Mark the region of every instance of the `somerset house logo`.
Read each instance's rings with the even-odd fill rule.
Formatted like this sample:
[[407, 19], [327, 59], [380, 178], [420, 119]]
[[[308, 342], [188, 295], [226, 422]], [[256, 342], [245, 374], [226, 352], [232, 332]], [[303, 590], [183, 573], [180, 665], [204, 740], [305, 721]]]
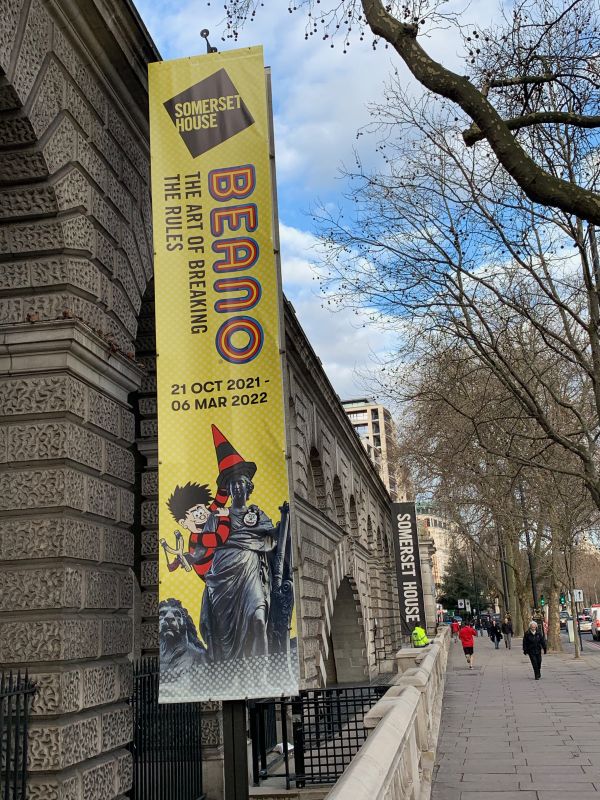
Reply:
[[194, 159], [254, 124], [254, 120], [248, 109], [225, 70], [221, 68], [218, 72], [200, 81], [163, 104]]

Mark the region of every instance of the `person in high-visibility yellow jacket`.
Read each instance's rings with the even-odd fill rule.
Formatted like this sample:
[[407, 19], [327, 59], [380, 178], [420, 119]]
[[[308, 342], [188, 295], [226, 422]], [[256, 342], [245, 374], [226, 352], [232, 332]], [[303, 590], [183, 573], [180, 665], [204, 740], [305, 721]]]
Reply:
[[425, 631], [420, 625], [416, 625], [411, 634], [412, 643], [413, 647], [423, 647], [429, 645], [430, 641], [427, 636]]

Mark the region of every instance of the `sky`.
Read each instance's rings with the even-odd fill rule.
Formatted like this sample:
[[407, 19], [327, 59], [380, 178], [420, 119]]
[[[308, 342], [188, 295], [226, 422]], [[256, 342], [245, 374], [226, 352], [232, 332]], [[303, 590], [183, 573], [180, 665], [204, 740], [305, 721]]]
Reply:
[[[366, 136], [356, 140], [356, 132], [370, 121], [368, 104], [382, 99], [385, 81], [400, 61], [393, 51], [382, 46], [373, 51], [369, 37], [352, 43], [345, 56], [339, 42], [333, 49], [318, 37], [304, 38], [306, 18], [300, 11], [290, 15], [287, 0], [265, 0], [265, 6], [242, 31], [237, 44], [221, 40], [223, 5], [217, 0], [208, 5], [206, 0], [133, 0], [164, 60], [206, 52], [205, 41], [198, 35], [203, 28], [210, 30], [210, 43], [220, 50], [262, 44], [265, 52], [265, 64], [272, 68], [272, 83], [283, 286], [310, 341], [339, 397], [346, 399], [373, 395], [367, 376], [379, 359], [394, 350], [393, 334], [366, 323], [368, 319], [349, 310], [331, 312], [320, 294], [311, 263], [315, 262], [317, 240], [309, 211], [319, 204], [338, 206], [345, 187], [340, 171], [344, 165], [353, 166], [355, 149], [366, 166], [376, 165], [375, 140]], [[446, 30], [434, 33], [426, 47], [447, 66], [456, 66], [460, 42]], [[496, 7], [496, 0], [477, 0], [477, 17], [479, 25]]]

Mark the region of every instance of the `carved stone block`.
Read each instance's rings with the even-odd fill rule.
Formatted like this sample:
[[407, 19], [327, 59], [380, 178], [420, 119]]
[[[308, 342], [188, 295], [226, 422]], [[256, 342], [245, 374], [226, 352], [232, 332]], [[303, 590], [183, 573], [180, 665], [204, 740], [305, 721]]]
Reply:
[[133, 763], [132, 754], [129, 752], [123, 751], [117, 755], [116, 774], [116, 787], [118, 792], [127, 792], [131, 789], [133, 781]]
[[104, 752], [129, 743], [133, 737], [133, 718], [131, 705], [121, 706], [121, 707], [109, 710], [102, 714], [101, 728], [102, 736], [102, 751]]
[[146, 497], [155, 496], [158, 492], [158, 471], [146, 471], [142, 476], [142, 494]]
[[119, 514], [118, 521], [128, 524], [132, 524], [134, 520], [134, 510], [135, 500], [133, 492], [123, 489], [119, 490]]
[[[131, 218], [132, 199], [128, 192], [112, 173], [107, 173], [107, 180], [106, 191], [107, 195], [115, 206], [121, 213], [128, 222]], [[118, 234], [116, 230], [114, 234], [117, 239]]]
[[141, 294], [143, 294], [147, 283], [147, 278], [144, 270], [142, 264], [133, 233], [128, 226], [121, 226], [121, 245], [126, 255], [130, 266]]
[[61, 68], [56, 60], [51, 59], [48, 64], [33, 104], [29, 117], [34, 131], [37, 137], [41, 137], [50, 124], [65, 106], [66, 80]]
[[86, 800], [111, 800], [118, 793], [115, 786], [116, 766], [116, 760], [114, 756], [110, 760], [100, 762], [82, 771], [81, 779], [82, 787], [82, 797]]
[[83, 600], [83, 570], [63, 566], [55, 568], [48, 568], [33, 570], [0, 570], [0, 609], [4, 611], [28, 611], [42, 609], [81, 608]]
[[92, 127], [93, 113], [85, 98], [82, 95], [78, 88], [70, 80], [66, 80], [66, 91], [65, 100], [66, 106], [79, 125], [88, 136], [91, 135]]
[[2, 141], [5, 147], [10, 147], [16, 145], [33, 144], [36, 140], [36, 135], [29, 120], [18, 117], [0, 120], [0, 141]]
[[102, 190], [106, 192], [108, 188], [108, 170], [106, 165], [102, 158], [88, 142], [78, 133], [76, 140], [76, 156], [79, 163], [83, 169], [95, 182]]
[[11, 255], [15, 253], [29, 253], [38, 251], [57, 250], [65, 246], [64, 229], [68, 228], [69, 222], [62, 223], [58, 222], [41, 221], [37, 223], [13, 225], [7, 225], [0, 229], [0, 252]]
[[0, 67], [6, 72], [8, 68], [18, 21], [20, 14], [22, 2], [15, 2], [12, 0], [0, 0], [0, 18], [4, 21], [0, 29]]
[[77, 150], [77, 131], [71, 118], [64, 116], [52, 132], [43, 149], [44, 157], [49, 171], [52, 175], [67, 164], [74, 160]]
[[141, 579], [140, 581], [142, 586], [158, 586], [158, 563], [155, 561], [144, 561], [141, 566]]
[[91, 467], [99, 468], [102, 464], [103, 452], [103, 441], [100, 436], [72, 423], [50, 422], [46, 423], [32, 423], [17, 425], [8, 425], [7, 430], [7, 458], [10, 463], [21, 461], [68, 458]]
[[36, 672], [30, 673], [31, 680], [36, 684], [36, 690], [32, 704], [32, 716], [50, 716], [78, 711], [82, 708], [81, 699], [81, 691], [82, 669], [72, 669], [64, 672]]
[[93, 76], [90, 63], [85, 64], [78, 56], [60, 28], [56, 27], [54, 37], [54, 51], [93, 107], [100, 117], [104, 119], [106, 115], [107, 100], [100, 86]]
[[146, 621], [142, 622], [141, 631], [141, 646], [144, 651], [151, 651], [158, 650], [159, 645], [158, 620], [154, 620], [152, 621]]
[[100, 619], [61, 619], [38, 621], [0, 622], [0, 650], [3, 662], [8, 664], [15, 663], [69, 660], [97, 657], [100, 639]]
[[86, 502], [85, 507], [88, 512], [119, 522], [119, 488], [102, 480], [85, 475], [85, 494]]
[[[139, 402], [139, 407], [141, 415], [150, 416], [155, 416], [157, 413], [157, 403], [156, 398], [142, 398]], [[139, 336], [137, 341], [138, 345], [140, 340]]]
[[102, 655], [108, 655], [127, 654], [131, 651], [133, 631], [132, 628], [132, 620], [128, 617], [119, 615], [113, 617], [107, 618], [102, 621]]
[[137, 325], [137, 316], [133, 310], [127, 294], [116, 284], [112, 288], [111, 297], [109, 307], [123, 324], [130, 335], [134, 337], [136, 333]]
[[223, 743], [222, 720], [221, 715], [203, 715], [201, 719], [201, 741], [202, 745], [217, 747]]
[[25, 508], [29, 509], [62, 506], [69, 506], [76, 509], [84, 510], [84, 476], [74, 470], [50, 468], [46, 469], [22, 470], [12, 470], [8, 473], [0, 472], [0, 510], [7, 511], [20, 511]]
[[151, 419], [149, 420], [142, 420], [140, 427], [141, 436], [144, 438], [157, 438], [158, 434], [158, 419]]
[[69, 376], [63, 375], [56, 375], [11, 379], [0, 380], [0, 401], [3, 416], [9, 416], [32, 413], [52, 413], [68, 411], [80, 417], [84, 417], [84, 394], [85, 388], [83, 383]]
[[132, 608], [133, 606], [135, 577], [132, 570], [128, 570], [124, 572], [120, 572], [118, 577], [119, 585], [119, 608]]
[[92, 191], [91, 186], [84, 174], [77, 168], [73, 167], [62, 177], [54, 184], [54, 188], [58, 205], [61, 211], [65, 211], [79, 207], [85, 208], [89, 213], [91, 206], [91, 195]]
[[154, 526], [158, 525], [158, 502], [153, 500], [147, 500], [142, 503], [142, 525], [147, 526]]
[[50, 47], [52, 25], [49, 16], [40, 0], [34, 0], [30, 7], [25, 30], [14, 75], [13, 84], [23, 104], [25, 103], [46, 54]]
[[121, 117], [111, 105], [108, 110], [108, 127], [116, 140], [133, 165], [146, 183], [148, 183], [149, 169], [149, 159], [147, 153], [144, 153], [135, 141]]
[[42, 153], [38, 152], [12, 152], [0, 154], [0, 184], [16, 183], [33, 179], [33, 178], [46, 176], [48, 172]]
[[142, 555], [145, 556], [151, 555], [152, 556], [156, 556], [158, 552], [158, 536], [156, 530], [151, 530], [142, 532]]
[[103, 546], [101, 560], [105, 562], [128, 565], [129, 566], [133, 564], [134, 554], [134, 538], [132, 533], [128, 530], [112, 528], [106, 528], [103, 539]]
[[92, 190], [91, 199], [91, 206], [90, 213], [107, 232], [116, 240], [119, 238], [119, 230], [121, 223], [119, 216], [104, 199], [100, 196], [96, 190]]
[[32, 723], [29, 730], [28, 770], [33, 771], [46, 771], [63, 769], [100, 754], [101, 741], [100, 732], [101, 720], [99, 714], [58, 723], [46, 722]]
[[113, 572], [94, 570], [88, 570], [86, 573], [84, 601], [84, 607], [91, 609], [115, 609], [119, 608], [119, 575]]
[[138, 285], [133, 275], [130, 265], [124, 255], [119, 252], [115, 252], [115, 269], [114, 274], [116, 279], [120, 282], [130, 301], [137, 314], [141, 305], [141, 300], [143, 291]]
[[0, 191], [0, 220], [22, 216], [28, 216], [50, 214], [57, 210], [57, 201], [53, 188], [48, 186], [14, 188], [4, 191]]
[[93, 143], [98, 149], [114, 172], [118, 175], [121, 173], [121, 166], [122, 156], [120, 148], [106, 128], [98, 121], [94, 121], [93, 129], [91, 138]]
[[142, 594], [142, 601], [141, 608], [143, 617], [154, 617], [158, 616], [158, 593], [155, 591], [144, 591]]

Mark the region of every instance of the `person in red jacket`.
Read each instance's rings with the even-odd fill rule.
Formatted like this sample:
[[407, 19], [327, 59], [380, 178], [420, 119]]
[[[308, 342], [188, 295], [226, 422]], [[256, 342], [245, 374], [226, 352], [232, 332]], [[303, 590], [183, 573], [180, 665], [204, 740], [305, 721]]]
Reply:
[[456, 642], [458, 638], [458, 634], [460, 627], [459, 622], [455, 619], [453, 619], [451, 623], [451, 634], [453, 642]]
[[470, 669], [472, 669], [473, 663], [474, 639], [477, 635], [477, 631], [468, 624], [464, 624], [460, 629], [458, 635], [461, 641], [466, 659]]

